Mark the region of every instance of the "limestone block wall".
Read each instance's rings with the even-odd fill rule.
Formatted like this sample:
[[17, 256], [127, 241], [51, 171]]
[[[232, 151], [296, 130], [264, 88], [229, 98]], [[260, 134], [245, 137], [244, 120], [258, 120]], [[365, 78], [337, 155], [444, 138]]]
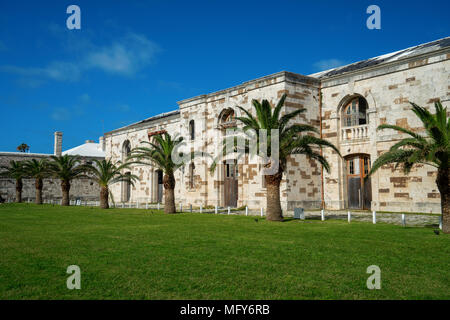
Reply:
[[[141, 146], [146, 146], [142, 141], [149, 141], [148, 133], [164, 130], [172, 134], [179, 132], [179, 125], [178, 127], [179, 118], [178, 114], [153, 121], [146, 122], [136, 126], [132, 126], [106, 133], [104, 138], [105, 142], [105, 153], [107, 159], [111, 159], [115, 162], [119, 161], [126, 162], [126, 157], [123, 151], [124, 144], [127, 140], [131, 149]], [[150, 165], [133, 164], [128, 171], [135, 175], [139, 178], [131, 188], [131, 193], [130, 202], [157, 202], [157, 181], [156, 168]], [[111, 186], [110, 189], [114, 197], [114, 201], [119, 203], [123, 201], [124, 189], [124, 183], [120, 182]], [[179, 180], [179, 172], [176, 173], [177, 185]]]
[[[288, 96], [283, 113], [290, 112], [296, 109], [306, 107], [307, 111], [294, 119], [292, 123], [306, 123], [314, 125], [319, 129], [318, 92], [318, 80], [286, 72], [280, 73], [254, 80], [232, 88], [214, 93], [185, 100], [180, 102], [180, 125], [182, 133], [189, 139], [188, 129], [190, 120], [195, 120], [196, 133], [195, 142], [191, 144], [193, 149], [202, 151], [211, 155], [216, 155], [218, 151], [217, 146], [223, 141], [224, 133], [219, 127], [220, 114], [228, 108], [232, 108], [237, 116], [241, 116], [241, 111], [235, 106], [241, 106], [255, 115], [251, 101], [255, 99], [259, 100], [266, 99], [274, 106], [285, 92]], [[300, 205], [308, 207], [316, 207], [320, 201], [320, 168], [314, 161], [308, 161], [303, 157], [295, 156], [289, 162], [288, 168], [281, 185], [281, 202], [284, 209], [291, 208], [295, 205]], [[196, 176], [194, 188], [190, 188], [187, 175], [181, 185], [186, 189], [181, 192], [185, 195], [186, 202], [195, 204], [200, 202], [212, 205], [223, 205], [224, 201], [223, 185], [224, 181], [222, 165], [219, 165], [214, 173], [209, 172], [208, 168], [211, 162], [206, 158], [194, 159]], [[265, 207], [265, 200], [266, 190], [263, 185], [263, 177], [261, 173], [261, 164], [246, 157], [239, 162], [238, 189], [238, 207], [247, 205], [251, 208]]]
[[[321, 202], [321, 165], [314, 160], [309, 159], [303, 155], [297, 155], [291, 157], [288, 163], [287, 170], [285, 177], [287, 183], [286, 190], [282, 190], [286, 198], [286, 205], [289, 210], [293, 210], [294, 207], [313, 208], [320, 208]], [[320, 129], [319, 94], [319, 81], [313, 78], [301, 77], [297, 77], [286, 82], [285, 92], [287, 93], [286, 106], [284, 113], [292, 112], [300, 108], [304, 108], [307, 110], [292, 121], [293, 123], [302, 124], [308, 124], [316, 128], [319, 133]], [[318, 137], [320, 134], [308, 133]], [[281, 91], [277, 94], [281, 96]]]
[[[98, 200], [100, 190], [97, 183], [90, 179], [82, 178], [73, 180], [71, 181], [70, 199], [94, 200]], [[58, 200], [62, 198], [62, 193], [60, 184], [60, 180], [54, 179], [43, 179], [43, 200]], [[11, 160], [20, 161], [35, 159], [49, 158], [51, 155], [41, 154], [31, 154], [25, 153], [21, 154], [16, 152], [10, 153], [6, 152], [4, 153], [0, 153], [0, 165], [8, 166]], [[15, 199], [15, 181], [11, 179], [0, 178], [0, 196], [4, 199]], [[23, 191], [22, 196], [24, 201], [33, 200], [35, 199], [35, 179], [23, 179]], [[94, 158], [82, 158], [83, 161], [90, 161]]]
[[[401, 125], [419, 133], [424, 131], [411, 109], [409, 102], [414, 102], [434, 112], [434, 101], [439, 100], [446, 106], [450, 106], [450, 52], [440, 52], [403, 60], [380, 67], [322, 80], [322, 116], [323, 136], [338, 145], [343, 156], [360, 153], [369, 154], [372, 163], [382, 153], [388, 150], [391, 145], [406, 136], [392, 130], [376, 131], [377, 126], [383, 123]], [[401, 170], [394, 170], [394, 166], [385, 166], [372, 177], [372, 210], [427, 212], [440, 212], [440, 199], [435, 182], [436, 172], [433, 167], [416, 166], [407, 177]], [[367, 138], [354, 141], [343, 141], [341, 134], [341, 108], [353, 95], [362, 95], [368, 102], [369, 133]], [[338, 209], [346, 207], [347, 196], [344, 161], [328, 149], [325, 154], [332, 165], [330, 174], [324, 174], [325, 201], [328, 208]]]

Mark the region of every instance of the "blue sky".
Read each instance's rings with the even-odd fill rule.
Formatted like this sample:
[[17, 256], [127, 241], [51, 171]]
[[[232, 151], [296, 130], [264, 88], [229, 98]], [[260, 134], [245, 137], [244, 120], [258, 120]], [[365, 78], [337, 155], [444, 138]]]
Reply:
[[[13, 151], [22, 141], [31, 146], [31, 152], [48, 153], [53, 152], [53, 131], [63, 131], [63, 150], [83, 143], [87, 139], [97, 140], [102, 133], [156, 114], [176, 109], [176, 101], [226, 88], [262, 76], [284, 70], [305, 74], [360, 60], [449, 36], [450, 24], [450, 1], [344, 1], [214, 1], [172, 1], [168, 0], [146, 1], [129, 0], [101, 1], [85, 0], [61, 1], [29, 1], [16, 0], [0, 2], [0, 94], [1, 128], [0, 151]], [[67, 30], [66, 25], [66, 7], [76, 3], [81, 9], [81, 30]], [[366, 8], [373, 3], [381, 8], [381, 30], [368, 30]]]

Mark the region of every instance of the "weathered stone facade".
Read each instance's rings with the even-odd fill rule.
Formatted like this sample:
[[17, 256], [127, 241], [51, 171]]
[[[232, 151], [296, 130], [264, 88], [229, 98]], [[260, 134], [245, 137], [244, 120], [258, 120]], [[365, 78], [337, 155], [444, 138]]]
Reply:
[[[395, 211], [440, 212], [440, 200], [435, 181], [435, 170], [429, 167], [415, 167], [408, 177], [392, 167], [382, 168], [367, 183], [363, 178], [364, 172], [377, 157], [404, 136], [390, 130], [376, 131], [377, 126], [383, 123], [398, 124], [420, 132], [420, 125], [410, 109], [409, 101], [432, 108], [434, 101], [440, 100], [444, 106], [449, 106], [450, 94], [450, 38], [445, 38], [435, 42], [347, 66], [308, 76], [287, 72], [281, 72], [244, 83], [228, 89], [180, 101], [178, 110], [150, 118], [105, 134], [106, 157], [115, 160], [124, 160], [129, 150], [150, 139], [152, 134], [164, 130], [173, 135], [179, 134], [185, 138], [188, 150], [202, 151], [211, 155], [217, 155], [217, 146], [226, 134], [225, 128], [229, 125], [228, 115], [240, 116], [240, 110], [235, 106], [240, 106], [253, 113], [252, 99], [267, 99], [274, 105], [285, 92], [288, 96], [283, 112], [289, 112], [298, 108], [307, 108], [305, 112], [292, 122], [310, 124], [317, 127], [323, 137], [338, 146], [343, 158], [330, 149], [324, 149], [323, 153], [331, 165], [331, 173], [323, 172], [319, 164], [300, 155], [290, 158], [281, 186], [282, 208], [290, 210], [294, 207], [319, 208], [323, 204], [330, 209], [343, 209], [355, 204], [349, 203], [350, 193], [360, 192], [352, 195], [356, 205], [366, 209]], [[184, 205], [229, 206], [228, 192], [229, 168], [226, 163], [220, 162], [214, 174], [209, 171], [210, 161], [206, 158], [197, 158], [176, 172], [175, 199]], [[130, 170], [140, 178], [133, 188], [123, 183], [113, 186], [112, 191], [116, 201], [161, 202], [161, 190], [157, 170], [150, 166], [136, 165]], [[237, 185], [235, 207], [247, 205], [251, 208], [265, 207], [265, 190], [259, 164], [247, 160], [238, 164], [237, 174], [233, 178]], [[361, 184], [353, 189], [349, 188], [349, 178], [361, 173]], [[346, 122], [350, 115], [356, 115], [356, 123]], [[356, 104], [360, 110], [356, 112], [347, 106]]]

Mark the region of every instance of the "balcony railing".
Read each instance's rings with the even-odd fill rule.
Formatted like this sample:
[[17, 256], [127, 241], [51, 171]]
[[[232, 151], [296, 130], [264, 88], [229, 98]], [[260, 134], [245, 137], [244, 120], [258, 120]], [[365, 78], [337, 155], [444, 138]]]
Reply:
[[346, 142], [352, 141], [355, 140], [367, 139], [368, 137], [368, 126], [366, 123], [365, 125], [361, 125], [341, 128], [341, 141]]

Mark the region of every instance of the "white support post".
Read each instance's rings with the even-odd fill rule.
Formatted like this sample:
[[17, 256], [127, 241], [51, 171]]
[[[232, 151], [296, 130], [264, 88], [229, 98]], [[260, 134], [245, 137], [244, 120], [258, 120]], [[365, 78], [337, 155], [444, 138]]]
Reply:
[[157, 209], [160, 210], [160, 203], [158, 201], [157, 205]]
[[180, 203], [180, 214], [182, 211], [182, 203]]
[[148, 202], [146, 202], [145, 209], [148, 209]]
[[136, 201], [136, 208], [139, 208], [139, 203], [140, 202]]
[[123, 201], [121, 207], [124, 208], [124, 203]]
[[245, 209], [245, 215], [248, 216], [248, 206], [246, 206]]
[[403, 214], [401, 215], [402, 225], [404, 227], [406, 227], [406, 221], [405, 214]]
[[261, 207], [261, 211], [260, 216], [263, 217], [264, 211], [263, 207]]
[[324, 209], [322, 209], [321, 212], [321, 220], [324, 221], [325, 221]]
[[218, 214], [218, 207], [219, 206], [215, 205], [215, 214]]
[[203, 213], [203, 206], [204, 205], [200, 204], [200, 213]]
[[373, 224], [376, 224], [376, 211], [374, 210], [372, 214], [373, 214]]
[[228, 209], [227, 214], [230, 215], [230, 207], [228, 205]]
[[352, 212], [348, 211], [348, 223], [352, 222], [351, 221], [351, 213]]
[[441, 231], [443, 227], [442, 214], [439, 216], [439, 228]]

